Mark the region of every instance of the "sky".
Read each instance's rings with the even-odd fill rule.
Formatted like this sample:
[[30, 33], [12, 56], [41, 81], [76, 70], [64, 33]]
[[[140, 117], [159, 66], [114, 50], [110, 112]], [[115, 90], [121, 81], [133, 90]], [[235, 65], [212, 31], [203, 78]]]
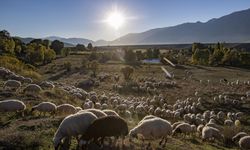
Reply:
[[[98, 40], [102, 39], [107, 40], [113, 40], [125, 34], [142, 32], [150, 29], [171, 26], [187, 22], [196, 22], [198, 21], [205, 22], [213, 18], [217, 18], [234, 12], [250, 8], [250, 0], [0, 0], [0, 30], [7, 30], [14, 36], [41, 38], [52, 36], [58, 36], [68, 38], [72, 37], [85, 38], [93, 40]], [[115, 29], [103, 20], [108, 18], [109, 13], [113, 11], [115, 7], [118, 12], [124, 16], [125, 20], [123, 25], [119, 29]]]

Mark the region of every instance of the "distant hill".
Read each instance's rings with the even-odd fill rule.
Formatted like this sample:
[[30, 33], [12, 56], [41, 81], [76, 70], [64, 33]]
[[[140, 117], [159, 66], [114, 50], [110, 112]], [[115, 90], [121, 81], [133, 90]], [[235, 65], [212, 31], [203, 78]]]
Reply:
[[208, 43], [212, 43], [220, 41], [223, 42], [242, 43], [250, 41], [250, 9], [240, 11], [221, 17], [217, 19], [212, 19], [204, 23], [200, 22], [192, 23], [186, 23], [175, 26], [170, 27], [160, 28], [150, 30], [140, 33], [131, 33], [121, 37], [109, 43], [112, 45], [125, 45], [130, 44], [128, 45], [149, 44], [171, 44], [186, 43], [201, 42]]
[[88, 39], [80, 38], [64, 38], [55, 36], [52, 36], [44, 38], [47, 39], [51, 41], [56, 40], [63, 41], [61, 42], [68, 43], [73, 45], [82, 44], [87, 45], [89, 43], [94, 43], [94, 41]]
[[[194, 42], [211, 43], [221, 42], [232, 43], [245, 43], [250, 42], [250, 9], [247, 9], [229, 14], [218, 18], [214, 18], [206, 22], [184, 23], [179, 25], [168, 27], [152, 29], [144, 32], [138, 33], [130, 33], [117, 39], [112, 41], [108, 41], [102, 40], [94, 41], [89, 39], [81, 38], [66, 38], [54, 36], [46, 37], [46, 39], [52, 40], [59, 40], [65, 43], [69, 46], [73, 46], [79, 44], [83, 44], [86, 46], [89, 42], [96, 46], [119, 45], [139, 45], [162, 44], [189, 44]], [[31, 41], [33, 38], [21, 38], [25, 43]]]

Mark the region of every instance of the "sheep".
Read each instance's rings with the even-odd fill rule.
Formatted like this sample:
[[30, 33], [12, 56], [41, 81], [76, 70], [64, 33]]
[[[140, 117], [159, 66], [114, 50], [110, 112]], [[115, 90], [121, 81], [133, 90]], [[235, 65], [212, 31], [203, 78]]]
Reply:
[[86, 110], [82, 110], [77, 113], [87, 112], [85, 111], [90, 112], [94, 113], [98, 118], [99, 118], [107, 116], [107, 114], [106, 114], [102, 111], [98, 109], [84, 109]]
[[93, 121], [97, 119], [97, 116], [90, 112], [85, 112], [83, 113], [78, 113], [70, 115], [65, 118], [64, 119], [59, 126], [54, 136], [53, 140], [54, 148], [57, 150], [62, 143], [62, 140], [65, 138], [69, 138], [72, 136], [78, 137], [77, 136], [85, 133], [87, 129]]
[[204, 126], [205, 125], [201, 124], [197, 127], [197, 131], [200, 135], [202, 132], [202, 128], [203, 130]]
[[173, 131], [173, 135], [177, 135], [175, 134], [180, 133], [189, 134], [193, 132], [193, 130], [190, 124], [186, 123], [182, 123], [178, 125], [177, 125], [175, 129]]
[[228, 119], [224, 121], [224, 125], [229, 126], [233, 126], [234, 124], [234, 122], [232, 120]]
[[153, 119], [149, 119], [145, 120], [141, 123], [137, 125], [137, 126], [130, 130], [129, 135], [131, 137], [137, 137], [138, 134], [141, 134], [144, 140], [145, 139], [155, 139], [162, 138], [162, 139], [159, 144], [161, 145], [163, 141], [164, 140], [165, 140], [164, 144], [165, 146], [167, 136], [172, 134], [172, 127], [170, 123], [166, 120], [159, 118], [151, 118]]
[[42, 89], [39, 85], [35, 84], [30, 84], [26, 86], [23, 91], [24, 93], [32, 95], [35, 94], [39, 94], [40, 92], [41, 90], [42, 92]]
[[32, 113], [35, 109], [36, 110], [40, 112], [44, 113], [44, 116], [46, 112], [53, 113], [55, 113], [57, 108], [57, 107], [54, 103], [48, 102], [43, 102], [35, 106], [33, 106], [31, 111]]
[[250, 136], [246, 136], [242, 137], [239, 141], [239, 145], [241, 149], [245, 150], [249, 150], [250, 148]]
[[118, 116], [120, 115], [116, 112], [112, 110], [106, 109], [102, 111], [108, 116], [113, 116], [111, 115]]
[[159, 118], [153, 115], [148, 115], [144, 117], [138, 124], [142, 123], [144, 120], [152, 119], [155, 118]]
[[55, 87], [53, 83], [47, 81], [43, 81], [40, 85], [43, 89], [53, 89]]
[[82, 108], [80, 107], [75, 107], [77, 113], [78, 112], [82, 110]]
[[20, 86], [21, 88], [21, 82], [16, 80], [8, 80], [4, 83], [4, 88], [3, 86], [4, 89], [17, 90]]
[[[113, 137], [126, 136], [128, 133], [128, 126], [125, 120], [122, 118], [118, 116], [104, 116], [106, 117], [99, 118], [93, 121], [89, 127], [87, 129], [85, 133], [81, 136], [81, 140], [88, 141], [92, 140], [97, 143], [97, 139], [100, 138], [101, 138], [101, 144], [103, 144], [105, 136], [106, 137]], [[82, 143], [84, 143], [80, 141], [79, 145], [82, 147]]]
[[217, 129], [221, 131], [224, 129], [218, 125], [214, 123], [208, 123], [204, 126], [212, 127]]
[[58, 105], [57, 108], [57, 113], [60, 114], [72, 114], [76, 113], [76, 109], [73, 105], [69, 104], [60, 104], [62, 105]]
[[232, 141], [237, 142], [243, 137], [248, 135], [248, 134], [244, 132], [240, 132], [238, 133], [234, 136], [232, 137]]
[[34, 81], [30, 78], [24, 78], [23, 81], [24, 83], [28, 83], [29, 84], [33, 82]]
[[213, 138], [219, 140], [225, 139], [224, 138], [223, 136], [218, 129], [212, 127], [206, 126], [202, 129], [202, 139], [203, 141], [212, 139]]
[[26, 106], [22, 101], [14, 99], [8, 99], [10, 100], [6, 100], [0, 101], [0, 112], [22, 112], [22, 116], [24, 116], [24, 114], [23, 113], [26, 108]]

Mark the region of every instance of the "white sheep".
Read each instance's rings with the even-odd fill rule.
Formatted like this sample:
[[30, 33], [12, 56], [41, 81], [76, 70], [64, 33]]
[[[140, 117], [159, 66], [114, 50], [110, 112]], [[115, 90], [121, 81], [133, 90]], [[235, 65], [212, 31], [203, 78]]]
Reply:
[[193, 132], [193, 129], [190, 124], [186, 123], [182, 123], [178, 125], [177, 125], [175, 129], [173, 131], [173, 135], [177, 135], [175, 134], [180, 133], [189, 134]]
[[249, 150], [250, 148], [250, 136], [246, 136], [242, 137], [239, 141], [239, 145], [241, 149], [245, 150]]
[[232, 141], [237, 142], [243, 137], [246, 136], [248, 136], [248, 134], [244, 132], [240, 132], [238, 133], [234, 136], [232, 137]]
[[22, 116], [24, 115], [23, 112], [26, 108], [26, 106], [22, 101], [14, 99], [8, 99], [10, 100], [6, 100], [0, 101], [0, 112], [22, 112]]
[[21, 82], [16, 80], [7, 80], [4, 84], [4, 89], [17, 90], [20, 86], [21, 88]]
[[97, 109], [84, 109], [86, 110], [82, 110], [77, 113], [90, 112], [91, 112], [97, 116], [99, 118], [106, 116], [108, 115], [106, 114], [101, 110]]
[[72, 114], [76, 113], [76, 109], [73, 105], [69, 104], [60, 104], [62, 105], [58, 105], [57, 108], [57, 113], [60, 114]]
[[80, 107], [75, 107], [77, 113], [78, 112], [82, 110], [82, 108]]
[[224, 125], [229, 126], [233, 126], [234, 124], [234, 122], [232, 120], [228, 119], [224, 121]]
[[169, 121], [156, 117], [158, 118], [154, 118], [145, 120], [141, 123], [137, 125], [137, 126], [130, 130], [129, 135], [131, 137], [137, 137], [137, 135], [142, 135], [143, 139], [157, 139], [162, 138], [162, 139], [160, 143], [160, 146], [163, 141], [165, 138], [165, 142], [163, 143], [166, 143], [166, 140], [167, 136], [171, 135], [172, 131], [172, 127]]
[[42, 89], [39, 85], [35, 84], [30, 84], [26, 86], [23, 91], [24, 93], [32, 95], [35, 94], [33, 95], [38, 94], [42, 91]]
[[87, 129], [92, 122], [97, 118], [93, 113], [89, 112], [85, 112], [83, 113], [78, 113], [71, 115], [67, 116], [61, 123], [58, 128], [54, 136], [53, 140], [54, 148], [57, 150], [62, 142], [62, 139], [66, 138], [70, 138], [72, 136], [78, 137], [79, 135], [84, 134]]
[[38, 111], [44, 113], [44, 116], [46, 112], [51, 113], [55, 113], [57, 108], [57, 107], [54, 103], [48, 102], [43, 102], [35, 106], [33, 106], [31, 111], [37, 110]]
[[218, 140], [222, 140], [223, 138], [223, 136], [218, 129], [212, 127], [206, 126], [202, 129], [202, 139], [203, 141], [207, 140], [211, 140], [213, 138]]
[[119, 114], [113, 110], [106, 109], [102, 111], [109, 116], [115, 115], [113, 116], [119, 116]]

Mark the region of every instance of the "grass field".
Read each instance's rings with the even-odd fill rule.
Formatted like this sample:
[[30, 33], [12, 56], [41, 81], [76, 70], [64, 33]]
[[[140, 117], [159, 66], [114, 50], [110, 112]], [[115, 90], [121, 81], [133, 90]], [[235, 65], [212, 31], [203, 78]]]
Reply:
[[[196, 66], [182, 66], [180, 69], [167, 66], [165, 68], [175, 75], [173, 81], [177, 82], [175, 87], [164, 89], [159, 89], [159, 93], [163, 94], [168, 104], [174, 104], [177, 99], [195, 98], [194, 92], [199, 91], [199, 96], [202, 97], [202, 101], [203, 107], [201, 111], [210, 110], [219, 111], [221, 110], [234, 112], [243, 111], [245, 118], [242, 122], [242, 127], [246, 132], [250, 133], [250, 102], [246, 103], [240, 106], [218, 104], [213, 102], [213, 97], [220, 94], [226, 94], [233, 98], [238, 98], [245, 95], [247, 91], [250, 91], [250, 85], [243, 84], [231, 86], [219, 83], [220, 79], [226, 79], [231, 82], [240, 81], [250, 81], [250, 70], [235, 68], [212, 67]], [[23, 118], [19, 115], [12, 113], [0, 113], [0, 149], [53, 149], [52, 139], [56, 130], [64, 116], [58, 116], [54, 117], [48, 116], [39, 116], [37, 112], [31, 114], [28, 110]], [[81, 80], [89, 78], [91, 73], [81, 70], [81, 62], [84, 56], [80, 55], [73, 55], [65, 58], [58, 58], [53, 63], [39, 67], [39, 73], [43, 76], [43, 80], [52, 80], [69, 85], [75, 85]], [[43, 101], [50, 101], [58, 105], [64, 103], [69, 103], [75, 106], [81, 106], [83, 101], [70, 95], [63, 93], [60, 89], [56, 88], [50, 91], [46, 90], [42, 91], [39, 95], [33, 96], [26, 95], [19, 91], [16, 93], [5, 92], [2, 86], [0, 88], [0, 100], [13, 98], [22, 100], [27, 106], [29, 111], [33, 105]], [[170, 137], [165, 148], [159, 147], [159, 140], [151, 141], [151, 145], [152, 149], [168, 149], [189, 150], [193, 149], [202, 150], [212, 150], [216, 149], [227, 150], [239, 149], [236, 144], [225, 145], [225, 144], [217, 141], [213, 142], [202, 142], [201, 138], [197, 135], [185, 137]], [[133, 81], [143, 77], [153, 77], [158, 81], [163, 81], [167, 80], [161, 69], [162, 64], [146, 65], [134, 67]], [[96, 75], [109, 74], [111, 75], [118, 74], [122, 76], [120, 69], [126, 65], [121, 62], [112, 62], [100, 65]], [[99, 94], [105, 93], [116, 92], [112, 89], [112, 85], [116, 82], [112, 79], [108, 79], [101, 82], [99, 86], [95, 87], [88, 91], [95, 91]], [[130, 143], [126, 137], [125, 146], [119, 145], [122, 149], [145, 149], [145, 143], [143, 148], [141, 140], [136, 140]], [[123, 97], [133, 96], [137, 97], [147, 97], [152, 98], [153, 94], [141, 93], [128, 93], [120, 95]], [[132, 119], [128, 120], [129, 128], [134, 127], [140, 119], [134, 115]], [[66, 72], [63, 66], [66, 61], [72, 63], [72, 71]], [[76, 149], [76, 140], [74, 139], [71, 145], [71, 149]], [[106, 144], [103, 149], [115, 149], [107, 144]], [[185, 76], [187, 70], [191, 75]], [[4, 80], [1, 80], [1, 85], [3, 85]], [[91, 149], [97, 149], [94, 145]], [[119, 83], [124, 82], [122, 78]], [[169, 120], [172, 122], [177, 120]]]

